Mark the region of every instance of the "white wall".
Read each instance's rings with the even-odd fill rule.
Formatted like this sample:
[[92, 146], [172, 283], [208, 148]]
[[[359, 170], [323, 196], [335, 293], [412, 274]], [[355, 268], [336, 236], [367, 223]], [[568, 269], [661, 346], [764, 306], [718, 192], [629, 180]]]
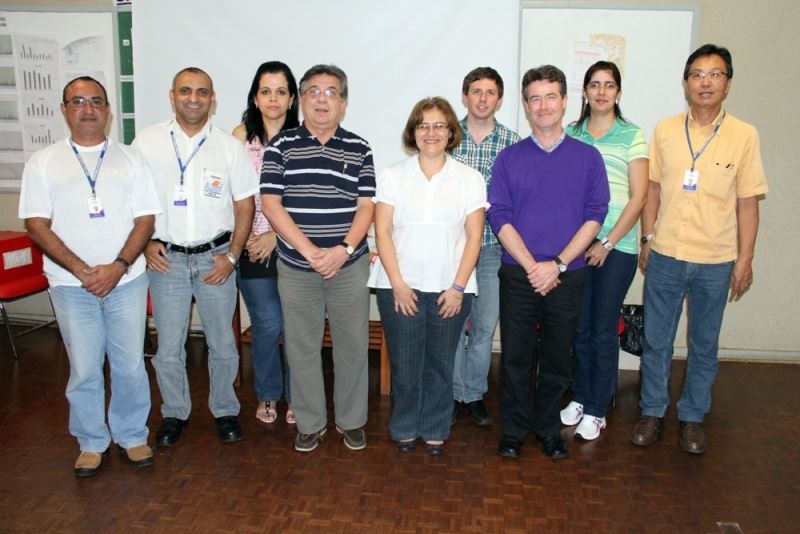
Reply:
[[[800, 123], [800, 111], [794, 89], [800, 86], [800, 71], [792, 62], [800, 51], [795, 34], [796, 21], [800, 19], [800, 4], [794, 0], [755, 2], [748, 0], [700, 0], [698, 43], [713, 42], [729, 47], [733, 54], [735, 73], [731, 93], [726, 103], [728, 111], [757, 126], [761, 134], [762, 154], [771, 191], [761, 205], [761, 225], [754, 264], [755, 282], [752, 289], [741, 301], [728, 305], [721, 335], [721, 356], [800, 361], [800, 285], [797, 274], [800, 257], [796, 234], [800, 224], [795, 125]], [[382, 166], [399, 157], [399, 129], [410, 108], [410, 100], [399, 103], [394, 86], [371, 87], [371, 78], [383, 76], [384, 69], [402, 74], [399, 90], [413, 81], [426, 79], [419, 92], [439, 92], [455, 100], [463, 73], [478, 64], [511, 65], [511, 71], [499, 66], [509, 88], [501, 120], [514, 125], [518, 105], [514, 98], [519, 80], [516, 71], [519, 8], [516, 1], [476, 2], [397, 0], [391, 3], [342, 0], [328, 3], [340, 10], [360, 6], [364, 16], [359, 18], [367, 30], [338, 26], [328, 31], [318, 31], [298, 45], [309, 52], [307, 63], [291, 64], [297, 74], [314, 61], [337, 61], [353, 76], [359, 66], [343, 63], [335, 49], [342, 36], [359, 32], [369, 50], [380, 50], [384, 38], [373, 27], [390, 34], [401, 32], [410, 40], [434, 43], [420, 52], [387, 58], [375, 72], [353, 77], [352, 109], [344, 124], [371, 140]], [[280, 12], [259, 13], [258, 9], [244, 15], [233, 11], [241, 2], [222, 2], [227, 12], [213, 21], [220, 29], [258, 22], [258, 32], [222, 40], [215, 29], [198, 36], [190, 30], [170, 37], [163, 48], [195, 48], [206, 42], [216, 44], [215, 56], [253, 57], [247, 68], [233, 81], [220, 102], [231, 100], [231, 114], [220, 126], [232, 126], [256, 63], [268, 57], [287, 58], [277, 47], [273, 56], [263, 44], [274, 29], [264, 22]], [[281, 18], [280, 26], [291, 28], [309, 23], [318, 28], [333, 8], [310, 9], [314, 2], [296, 1], [296, 14]], [[137, 124], [143, 127], [146, 110], [160, 105], [152, 120], [162, 120], [169, 114], [167, 96], [170, 74], [151, 80], [160, 87], [153, 101], [137, 101]], [[22, 229], [22, 224], [16, 217], [18, 194], [0, 192], [0, 229]], [[50, 315], [46, 298], [34, 298], [10, 304], [12, 315]], [[183, 27], [181, 20], [198, 16], [209, 17], [198, 8], [212, 4], [207, 2], [179, 2], [185, 9], [162, 22], [171, 28]], [[62, 6], [113, 5], [110, 0], [33, 0], [33, 4]], [[444, 34], [445, 41], [454, 38], [466, 44], [459, 53], [441, 51], [429, 37]], [[365, 104], [366, 93], [381, 94], [382, 100], [357, 121], [353, 110]], [[154, 27], [138, 29], [134, 49], [144, 40], [158, 39], [161, 29]], [[615, 0], [607, 5], [662, 5], [660, 0]], [[627, 301], [641, 302], [641, 275], [637, 275]], [[583, 0], [547, 1], [547, 5], [586, 6]], [[166, 8], [178, 5], [177, 0], [140, 2]], [[680, 354], [685, 346], [683, 335], [678, 335], [676, 354]], [[441, 70], [456, 62], [460, 67], [446, 76]], [[0, 6], [19, 6], [19, 2], [0, 2]], [[199, 58], [185, 55], [186, 65]], [[412, 69], [414, 62], [432, 66]], [[173, 71], [185, 65], [174, 64], [168, 70]], [[137, 62], [137, 72], [148, 67]], [[400, 29], [395, 20], [407, 21]], [[285, 5], [284, 1], [260, 5]], [[653, 68], [658, 68], [658, 57], [654, 57]]]

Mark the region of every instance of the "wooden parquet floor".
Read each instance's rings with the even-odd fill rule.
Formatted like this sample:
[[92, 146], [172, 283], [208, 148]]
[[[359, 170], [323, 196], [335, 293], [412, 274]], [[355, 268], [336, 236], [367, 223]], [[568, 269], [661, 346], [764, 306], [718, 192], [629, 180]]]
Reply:
[[[705, 424], [710, 446], [705, 456], [693, 457], [678, 449], [674, 409], [670, 409], [665, 437], [647, 450], [630, 445], [627, 434], [638, 417], [638, 373], [622, 372], [616, 406], [600, 439], [590, 443], [573, 441], [570, 428], [563, 431], [571, 446], [569, 459], [555, 462], [545, 457], [533, 440], [525, 444], [520, 461], [503, 459], [494, 452], [501, 432], [497, 423], [489, 429], [476, 427], [462, 414], [441, 457], [428, 457], [421, 448], [409, 454], [396, 453], [387, 431], [391, 402], [378, 394], [378, 355], [371, 356], [368, 449], [355, 453], [344, 448], [331, 422], [327, 438], [315, 452], [301, 455], [291, 448], [295, 430], [283, 421], [284, 405], [279, 422], [271, 427], [257, 423], [249, 364], [249, 346], [245, 346], [245, 371], [240, 391], [244, 440], [227, 446], [217, 439], [213, 420], [207, 409], [208, 379], [202, 338], [190, 338], [188, 365], [194, 406], [190, 423], [177, 447], [157, 449], [155, 466], [137, 471], [113, 449], [97, 478], [76, 480], [71, 469], [79, 448], [67, 430], [68, 409], [64, 393], [69, 365], [55, 329], [46, 329], [17, 340], [21, 359], [15, 364], [4, 337], [0, 347], [0, 532], [307, 532], [452, 533], [609, 532], [703, 533], [714, 532], [800, 532], [797, 503], [800, 496], [800, 365], [723, 363], [714, 393], [714, 407]], [[152, 385], [151, 442], [160, 422], [158, 389], [149, 362]], [[496, 416], [498, 357], [493, 363], [488, 403]], [[673, 372], [673, 399], [684, 367], [676, 361]]]

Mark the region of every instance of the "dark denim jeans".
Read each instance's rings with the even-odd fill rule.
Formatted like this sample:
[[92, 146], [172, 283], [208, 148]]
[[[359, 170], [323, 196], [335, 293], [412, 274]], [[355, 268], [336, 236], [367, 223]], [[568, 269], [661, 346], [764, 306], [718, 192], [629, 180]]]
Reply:
[[425, 293], [416, 291], [418, 312], [411, 318], [395, 312], [392, 289], [377, 289], [377, 300], [390, 355], [392, 379], [393, 412], [389, 425], [390, 435], [393, 440], [400, 441], [420, 438], [426, 441], [446, 440], [449, 436], [451, 415], [453, 407], [452, 380], [456, 347], [466, 318], [469, 313], [473, 295], [465, 294], [460, 314], [448, 319], [442, 319], [438, 314], [438, 293]]
[[679, 421], [702, 422], [711, 405], [711, 391], [718, 367], [717, 350], [724, 309], [726, 304], [733, 262], [717, 264], [700, 264], [683, 261], [650, 251], [644, 289], [645, 343], [641, 366], [642, 383], [640, 404], [642, 415], [664, 417], [670, 401], [668, 388], [673, 352], [673, 346], [684, 298], [687, 298], [688, 324], [688, 357], [682, 393], [677, 408]]
[[604, 417], [616, 387], [619, 362], [619, 348], [618, 325], [622, 304], [636, 271], [637, 255], [611, 250], [601, 268], [588, 267], [586, 277], [582, 307], [575, 339], [575, 370], [573, 386], [573, 400], [583, 405], [585, 414], [597, 417]]

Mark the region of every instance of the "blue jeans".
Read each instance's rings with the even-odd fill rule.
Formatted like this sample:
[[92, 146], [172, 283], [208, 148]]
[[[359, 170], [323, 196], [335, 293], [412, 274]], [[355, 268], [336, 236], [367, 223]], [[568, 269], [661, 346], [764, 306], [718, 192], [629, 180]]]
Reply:
[[393, 412], [389, 425], [390, 436], [395, 442], [420, 438], [426, 441], [446, 440], [449, 436], [452, 407], [452, 384], [453, 368], [456, 346], [472, 301], [472, 295], [465, 294], [460, 314], [448, 319], [442, 319], [438, 314], [439, 307], [436, 302], [440, 294], [415, 291], [418, 297], [416, 315], [409, 317], [395, 312], [393, 291], [389, 289], [377, 289], [377, 301], [389, 351], [392, 375]]
[[473, 300], [470, 312], [467, 318], [471, 323], [468, 339], [468, 347], [466, 333], [463, 329], [456, 349], [453, 382], [453, 394], [454, 400], [466, 403], [481, 400], [488, 389], [487, 379], [491, 362], [493, 339], [499, 316], [499, 283], [498, 272], [500, 265], [502, 249], [498, 243], [482, 247], [476, 269], [476, 275], [478, 287], [478, 294]]
[[[125, 284], [117, 286], [105, 298], [98, 298], [81, 287], [69, 286], [54, 286], [51, 290], [52, 303], [70, 363], [70, 378], [65, 392], [70, 405], [69, 432], [77, 438], [82, 451], [103, 452], [112, 440], [125, 449], [146, 443], [149, 432], [146, 423], [151, 407], [149, 381], [143, 357], [143, 349], [146, 313], [147, 277], [142, 275]], [[107, 353], [110, 366], [112, 393], [108, 409], [108, 427], [106, 421], [104, 378], [103, 366]]]
[[645, 342], [641, 365], [642, 386], [640, 404], [642, 415], [664, 417], [670, 401], [668, 388], [673, 352], [673, 345], [684, 299], [688, 299], [688, 357], [682, 393], [677, 408], [679, 421], [702, 422], [711, 405], [711, 391], [718, 367], [717, 350], [724, 309], [726, 304], [733, 262], [717, 264], [699, 264], [682, 261], [650, 251], [644, 289]]
[[158, 332], [158, 352], [153, 361], [163, 402], [161, 410], [163, 417], [172, 417], [187, 420], [191, 412], [191, 397], [186, 368], [186, 353], [185, 348], [193, 295], [201, 318], [208, 348], [208, 364], [210, 379], [209, 407], [214, 417], [233, 416], [238, 415], [240, 407], [233, 385], [238, 372], [239, 358], [231, 325], [237, 297], [235, 276], [230, 276], [223, 285], [210, 285], [202, 282], [203, 277], [210, 271], [214, 264], [213, 255], [225, 254], [230, 246], [226, 244], [207, 252], [191, 255], [173, 251], [168, 252], [169, 272], [165, 274], [154, 271], [148, 271], [153, 314]]
[[611, 250], [601, 268], [588, 267], [584, 289], [582, 308], [575, 339], [575, 367], [573, 387], [573, 401], [584, 405], [584, 413], [596, 417], [604, 417], [616, 387], [619, 362], [619, 347], [618, 326], [621, 308], [626, 294], [636, 272], [637, 255]]
[[277, 278], [244, 278], [240, 276], [237, 280], [251, 320], [252, 341], [251, 346], [251, 355], [256, 394], [259, 401], [278, 401], [285, 392], [286, 401], [291, 403], [288, 365], [285, 365], [282, 373], [281, 356], [278, 342], [283, 326], [283, 318], [277, 284]]

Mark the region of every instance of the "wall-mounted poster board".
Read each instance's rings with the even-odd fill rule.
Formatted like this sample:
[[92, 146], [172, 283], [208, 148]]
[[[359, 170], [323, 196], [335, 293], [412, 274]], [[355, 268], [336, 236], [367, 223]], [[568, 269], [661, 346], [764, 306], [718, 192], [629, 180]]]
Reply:
[[[699, 6], [645, 6], [605, 7], [601, 4], [588, 4], [582, 7], [568, 7], [537, 2], [522, 2], [520, 22], [520, 79], [529, 68], [544, 64], [554, 64], [566, 73], [569, 99], [564, 124], [577, 120], [580, 113], [583, 75], [589, 66], [599, 60], [615, 61], [622, 74], [622, 95], [621, 106], [624, 116], [642, 128], [649, 139], [659, 119], [685, 110], [686, 106], [681, 83], [684, 63], [696, 44]], [[518, 128], [520, 132], [530, 131], [523, 108], [520, 108]]]
[[111, 110], [117, 110], [117, 84], [113, 16], [112, 12], [45, 12], [0, 10], [0, 190], [18, 190], [24, 164], [34, 152], [66, 136], [67, 128], [59, 108], [62, 97], [62, 90], [67, 81], [82, 75], [91, 76], [103, 83], [108, 93]]

